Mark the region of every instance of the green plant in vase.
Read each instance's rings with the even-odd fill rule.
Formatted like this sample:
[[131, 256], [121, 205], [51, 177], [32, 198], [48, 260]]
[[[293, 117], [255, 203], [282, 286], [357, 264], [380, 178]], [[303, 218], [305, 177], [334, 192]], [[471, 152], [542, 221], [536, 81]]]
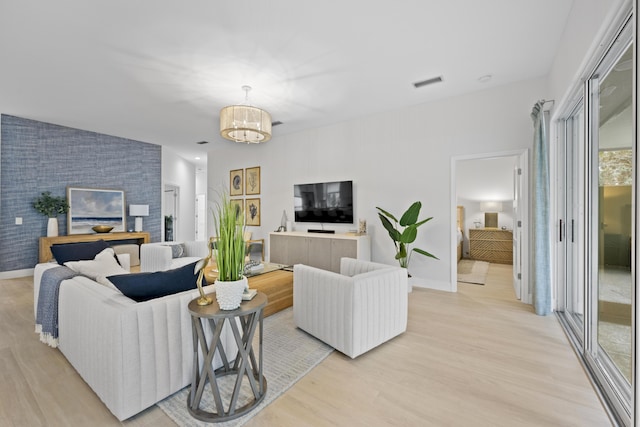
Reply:
[[246, 243], [244, 239], [244, 216], [242, 212], [238, 210], [235, 204], [232, 204], [227, 194], [223, 193], [220, 203], [216, 206], [216, 210], [213, 214], [214, 223], [217, 234], [216, 244], [214, 250], [217, 262], [218, 276], [218, 280], [223, 281], [236, 281], [242, 279], [244, 270]]
[[52, 196], [49, 191], [45, 191], [32, 202], [33, 208], [38, 212], [45, 215], [49, 218], [47, 230], [47, 237], [58, 236], [58, 229], [57, 216], [61, 214], [66, 214], [70, 208], [65, 197]]
[[[210, 246], [211, 255], [207, 257], [206, 261], [214, 257], [217, 265], [218, 276], [215, 284], [216, 298], [221, 309], [230, 310], [237, 308], [241, 302], [243, 293], [247, 287], [247, 279], [243, 276], [244, 270], [246, 243], [244, 239], [244, 216], [231, 201], [226, 193], [223, 193], [220, 201], [212, 211], [215, 228], [217, 235]], [[208, 305], [213, 301], [201, 291], [201, 296], [198, 300], [198, 305]], [[197, 268], [202, 264], [201, 269], [208, 263], [198, 263]]]
[[379, 212], [378, 214], [383, 226], [388, 232], [395, 246], [396, 250], [395, 260], [398, 260], [401, 267], [407, 269], [409, 265], [412, 253], [415, 252], [431, 258], [438, 259], [436, 256], [422, 249], [416, 248], [411, 248], [410, 245], [416, 241], [418, 229], [419, 227], [434, 218], [432, 217], [423, 220], [419, 220], [419, 216], [422, 205], [420, 201], [415, 202], [406, 210], [398, 221], [394, 215], [379, 207], [375, 207]]
[[45, 191], [31, 203], [36, 211], [50, 218], [54, 218], [61, 214], [67, 214], [69, 207], [65, 197], [52, 196], [49, 191]]

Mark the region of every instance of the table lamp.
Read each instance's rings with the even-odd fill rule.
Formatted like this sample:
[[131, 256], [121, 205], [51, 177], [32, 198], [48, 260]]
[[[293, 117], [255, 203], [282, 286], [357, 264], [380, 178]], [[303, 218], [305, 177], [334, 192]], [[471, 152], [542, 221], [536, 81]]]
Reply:
[[149, 205], [135, 205], [131, 204], [133, 205], [129, 205], [129, 215], [135, 217], [135, 231], [140, 233], [143, 229], [143, 217], [149, 215]]

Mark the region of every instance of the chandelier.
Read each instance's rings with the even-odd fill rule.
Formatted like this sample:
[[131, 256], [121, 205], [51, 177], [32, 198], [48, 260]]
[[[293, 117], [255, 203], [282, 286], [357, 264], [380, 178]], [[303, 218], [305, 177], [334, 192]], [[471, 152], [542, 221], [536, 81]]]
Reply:
[[271, 116], [267, 111], [249, 105], [248, 96], [251, 86], [241, 86], [245, 93], [245, 104], [241, 105], [232, 105], [223, 108], [220, 113], [220, 133], [223, 138], [234, 141], [248, 144], [265, 142], [271, 140]]

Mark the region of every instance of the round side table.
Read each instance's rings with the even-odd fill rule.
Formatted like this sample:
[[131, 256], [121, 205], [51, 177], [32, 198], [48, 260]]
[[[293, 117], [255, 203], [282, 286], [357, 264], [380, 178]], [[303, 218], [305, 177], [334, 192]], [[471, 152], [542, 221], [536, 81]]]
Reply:
[[[207, 306], [198, 306], [195, 298], [187, 305], [191, 315], [193, 336], [193, 376], [187, 401], [190, 414], [201, 421], [214, 422], [226, 421], [242, 416], [257, 406], [264, 398], [267, 388], [267, 381], [263, 374], [263, 351], [262, 347], [263, 329], [263, 310], [267, 303], [267, 296], [259, 291], [254, 298], [248, 301], [243, 301], [239, 308], [234, 310], [221, 310], [214, 297], [213, 303]], [[236, 360], [229, 361], [221, 340], [225, 322], [231, 331], [238, 349]], [[237, 376], [231, 396], [222, 396], [217, 379], [230, 375]], [[246, 376], [251, 389], [252, 399], [241, 407], [237, 407], [243, 381]], [[208, 411], [200, 408], [203, 393], [207, 384], [210, 385], [215, 411]], [[254, 352], [253, 343], [256, 329], [259, 333], [258, 342], [258, 358]], [[216, 354], [221, 358], [222, 366], [214, 371], [213, 362]], [[207, 334], [205, 327], [207, 322], [210, 327]], [[202, 369], [200, 358], [203, 354]]]

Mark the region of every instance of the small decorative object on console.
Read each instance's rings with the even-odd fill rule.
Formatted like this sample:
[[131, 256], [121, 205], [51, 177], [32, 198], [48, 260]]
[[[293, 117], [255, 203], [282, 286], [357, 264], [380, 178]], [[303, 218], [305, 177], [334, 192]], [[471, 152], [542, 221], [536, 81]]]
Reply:
[[111, 231], [114, 227], [113, 226], [101, 225], [97, 225], [92, 227], [93, 228], [91, 229], [97, 233], [107, 233]]
[[358, 234], [363, 235], [365, 235], [367, 231], [367, 227], [366, 220], [364, 219], [359, 219], [359, 223]]

